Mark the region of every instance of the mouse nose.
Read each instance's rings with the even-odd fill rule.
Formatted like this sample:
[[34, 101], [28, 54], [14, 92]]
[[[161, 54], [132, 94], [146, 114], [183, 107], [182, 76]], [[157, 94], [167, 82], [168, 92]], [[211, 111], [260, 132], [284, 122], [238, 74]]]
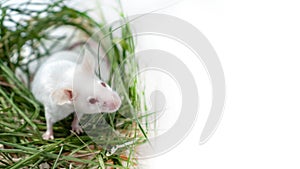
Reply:
[[116, 92], [115, 94], [114, 92], [113, 97], [109, 104], [109, 109], [112, 111], [116, 111], [120, 108], [121, 104], [121, 100], [118, 94]]

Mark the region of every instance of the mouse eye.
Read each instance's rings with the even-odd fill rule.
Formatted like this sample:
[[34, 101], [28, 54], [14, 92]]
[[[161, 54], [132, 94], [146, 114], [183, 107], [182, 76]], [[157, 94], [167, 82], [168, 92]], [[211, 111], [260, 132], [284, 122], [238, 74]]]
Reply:
[[101, 85], [104, 87], [106, 87], [106, 84], [103, 82], [101, 82]]
[[90, 104], [94, 104], [98, 102], [99, 101], [95, 98], [90, 98], [89, 101]]

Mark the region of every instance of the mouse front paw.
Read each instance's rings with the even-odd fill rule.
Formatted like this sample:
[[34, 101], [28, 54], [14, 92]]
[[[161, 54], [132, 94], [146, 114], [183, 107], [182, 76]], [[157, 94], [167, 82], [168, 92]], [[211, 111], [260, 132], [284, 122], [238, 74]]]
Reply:
[[82, 126], [76, 125], [72, 125], [72, 131], [76, 132], [78, 134], [83, 133], [83, 131], [81, 127]]
[[42, 136], [44, 140], [53, 140], [54, 139], [53, 132], [49, 132], [47, 131], [42, 135], [44, 136]]

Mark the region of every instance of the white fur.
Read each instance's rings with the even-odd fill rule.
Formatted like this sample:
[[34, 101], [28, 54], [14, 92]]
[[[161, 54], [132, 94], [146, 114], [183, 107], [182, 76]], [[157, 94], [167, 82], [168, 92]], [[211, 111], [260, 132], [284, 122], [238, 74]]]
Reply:
[[[72, 129], [78, 133], [83, 132], [79, 125], [79, 121], [83, 114], [87, 114], [105, 112], [113, 112], [118, 110], [121, 104], [121, 101], [119, 95], [103, 82], [95, 75], [95, 62], [92, 56], [87, 53], [86, 52], [80, 64], [78, 62], [79, 56], [77, 53], [69, 51], [63, 51], [54, 54], [43, 64], [41, 66], [37, 72], [32, 83], [32, 91], [37, 100], [43, 104], [45, 108], [45, 114], [47, 122], [47, 130], [43, 137], [45, 139], [53, 139], [53, 132], [52, 127], [54, 123], [68, 116], [73, 112], [76, 112], [74, 118], [72, 125]], [[91, 102], [92, 98], [95, 102]]]

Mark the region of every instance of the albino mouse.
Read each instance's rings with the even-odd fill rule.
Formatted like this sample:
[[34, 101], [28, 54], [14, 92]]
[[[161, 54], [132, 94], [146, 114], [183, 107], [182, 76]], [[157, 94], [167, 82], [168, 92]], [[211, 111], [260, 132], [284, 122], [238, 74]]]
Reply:
[[45, 115], [47, 126], [47, 130], [43, 135], [43, 139], [47, 140], [50, 139], [54, 139], [53, 132], [53, 124], [58, 121], [61, 120], [74, 112], [74, 119], [72, 123], [72, 130], [79, 134], [82, 130], [79, 125], [79, 121], [83, 114], [90, 114], [104, 112], [114, 112], [118, 110], [121, 104], [121, 100], [118, 94], [114, 91], [105, 83], [98, 78], [95, 73], [95, 62], [93, 57], [88, 55], [84, 55], [81, 62], [77, 63], [78, 56], [75, 52], [67, 51], [63, 51], [54, 54], [39, 68], [32, 83], [32, 91], [36, 99], [44, 105], [45, 111]]

